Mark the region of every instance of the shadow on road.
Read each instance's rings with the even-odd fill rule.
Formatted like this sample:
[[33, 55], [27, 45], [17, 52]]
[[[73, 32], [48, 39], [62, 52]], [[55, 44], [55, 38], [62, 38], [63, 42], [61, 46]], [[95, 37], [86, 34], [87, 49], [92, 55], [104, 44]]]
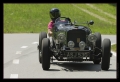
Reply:
[[58, 69], [50, 69], [47, 71], [61, 71]]
[[[64, 71], [72, 72], [79, 71], [84, 71], [82, 72], [87, 71], [96, 71], [97, 72], [102, 71], [101, 68], [101, 64], [97, 64], [82, 62], [55, 62], [51, 63], [51, 67], [53, 65], [57, 65], [63, 68], [62, 69]], [[48, 71], [56, 71], [56, 69], [51, 69]], [[117, 70], [111, 69], [107, 70], [110, 71], [115, 71]], [[59, 70], [61, 71], [61, 69]], [[57, 71], [59, 71], [58, 69]]]

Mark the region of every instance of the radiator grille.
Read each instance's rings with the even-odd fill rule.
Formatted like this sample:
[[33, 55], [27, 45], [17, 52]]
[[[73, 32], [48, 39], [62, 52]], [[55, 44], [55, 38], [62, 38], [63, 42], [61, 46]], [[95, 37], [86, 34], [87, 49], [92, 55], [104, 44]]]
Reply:
[[79, 42], [78, 42], [80, 38], [80, 41], [84, 41], [86, 44], [86, 32], [84, 30], [78, 29], [77, 30], [75, 29], [73, 30], [71, 30], [67, 32], [67, 44], [69, 40], [70, 41], [73, 41], [75, 43], [75, 47], [79, 47]]

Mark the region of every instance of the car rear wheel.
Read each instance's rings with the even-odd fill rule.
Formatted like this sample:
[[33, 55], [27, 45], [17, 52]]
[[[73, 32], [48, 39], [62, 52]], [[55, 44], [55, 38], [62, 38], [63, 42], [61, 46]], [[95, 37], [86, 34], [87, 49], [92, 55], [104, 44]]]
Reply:
[[[96, 64], [99, 64], [101, 61], [101, 55], [100, 53], [102, 52], [100, 52], [102, 39], [101, 38], [101, 34], [98, 32], [95, 33], [95, 34], [97, 37], [96, 43], [95, 43], [97, 48], [95, 50], [95, 54], [97, 57], [95, 57], [93, 61], [95, 65]], [[99, 53], [100, 55], [100, 56], [97, 56]]]
[[42, 41], [42, 47], [41, 52], [42, 50], [41, 54], [42, 52], [42, 59], [41, 57], [42, 61], [42, 66], [43, 70], [48, 70], [50, 67], [50, 48], [49, 50], [50, 44], [50, 40], [48, 38], [44, 38]]
[[41, 52], [42, 42], [43, 38], [47, 38], [47, 33], [45, 32], [41, 32], [39, 35], [39, 48], [38, 46], [39, 52], [39, 62], [42, 63], [41, 59], [42, 55], [41, 57]]
[[102, 45], [102, 59], [101, 66], [102, 70], [108, 70], [109, 69], [110, 61], [110, 53], [111, 47], [111, 43], [110, 39], [104, 39]]

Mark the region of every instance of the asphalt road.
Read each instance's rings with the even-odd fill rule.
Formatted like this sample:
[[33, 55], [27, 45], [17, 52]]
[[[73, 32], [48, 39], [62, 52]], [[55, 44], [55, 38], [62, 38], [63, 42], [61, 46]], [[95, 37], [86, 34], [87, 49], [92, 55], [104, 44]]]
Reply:
[[[53, 61], [55, 62], [51, 64], [50, 68], [51, 69], [47, 71], [43, 71], [40, 63], [39, 62], [38, 57], [38, 53], [37, 46], [39, 38], [39, 33], [33, 34], [28, 34], [24, 33], [26, 34], [4, 34], [4, 55], [3, 53], [4, 58], [3, 67], [4, 67], [3, 78], [6, 79], [14, 79], [12, 78], [19, 79], [23, 79], [25, 78], [30, 79], [28, 78], [39, 79], [50, 78], [55, 79], [59, 78], [60, 79], [75, 79], [94, 78], [102, 78], [111, 79], [115, 78], [116, 80], [117, 74], [116, 55], [113, 55], [111, 58], [110, 65], [110, 69], [107, 71], [105, 71], [101, 70], [101, 65], [94, 65], [93, 62], [88, 61], [84, 62], [77, 63], [69, 62], [63, 62]], [[114, 35], [102, 35], [102, 39], [106, 38], [110, 38], [112, 44], [116, 43], [116, 36]]]

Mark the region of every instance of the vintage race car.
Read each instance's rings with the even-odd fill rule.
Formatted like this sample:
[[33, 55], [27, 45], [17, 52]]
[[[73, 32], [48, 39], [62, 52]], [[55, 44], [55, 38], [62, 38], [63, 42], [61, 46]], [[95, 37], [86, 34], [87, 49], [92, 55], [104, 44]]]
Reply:
[[57, 19], [56, 18], [53, 29], [53, 34], [50, 38], [46, 32], [40, 32], [39, 37], [39, 43], [38, 47], [39, 53], [39, 61], [42, 66], [43, 70], [49, 70], [50, 66], [50, 61], [53, 61], [53, 56], [56, 60], [61, 61], [79, 61], [77, 62], [86, 61], [93, 61], [94, 64], [100, 64], [101, 62], [101, 69], [103, 70], [107, 70], [109, 69], [110, 61], [110, 57], [112, 56], [111, 49], [111, 43], [110, 39], [106, 38], [102, 41], [102, 38], [100, 33], [99, 32], [93, 33], [92, 32], [89, 26], [89, 25], [93, 25], [95, 23], [91, 20], [89, 23], [87, 20], [86, 24], [88, 24], [88, 26], [82, 25], [78, 25], [74, 22], [73, 24], [72, 22], [68, 20], [69, 19], [65, 17], [61, 17]]

